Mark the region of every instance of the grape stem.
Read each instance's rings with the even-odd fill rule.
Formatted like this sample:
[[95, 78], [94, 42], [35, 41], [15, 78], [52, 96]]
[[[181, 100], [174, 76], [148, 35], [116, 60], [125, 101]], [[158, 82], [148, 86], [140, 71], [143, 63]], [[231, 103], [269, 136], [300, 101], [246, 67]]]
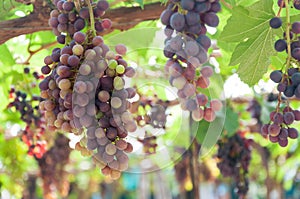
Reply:
[[80, 4], [79, 0], [74, 0], [75, 7], [77, 12], [79, 12], [81, 7]]
[[287, 48], [288, 54], [285, 70], [287, 71], [290, 66], [291, 54], [291, 47], [290, 42], [291, 44], [290, 31], [290, 20], [289, 5], [288, 7], [289, 3], [288, 0], [285, 0], [286, 14], [286, 32], [287, 44]]
[[89, 9], [90, 19], [90, 26], [92, 33], [93, 36], [96, 36], [95, 24], [95, 20], [92, 5], [91, 7], [91, 3], [90, 0], [85, 0], [85, 1], [87, 4]]

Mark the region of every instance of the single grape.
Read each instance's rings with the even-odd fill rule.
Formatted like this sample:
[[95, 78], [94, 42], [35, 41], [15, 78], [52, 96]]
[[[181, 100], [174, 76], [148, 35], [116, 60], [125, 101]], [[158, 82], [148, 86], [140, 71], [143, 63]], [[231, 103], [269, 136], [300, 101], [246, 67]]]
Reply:
[[300, 48], [294, 48], [292, 51], [292, 57], [298, 60], [300, 60]]
[[172, 28], [178, 31], [182, 31], [185, 25], [185, 19], [184, 15], [181, 14], [176, 12], [177, 13], [172, 14], [171, 18], [170, 19], [170, 24]]
[[270, 27], [276, 29], [281, 27], [282, 26], [282, 22], [281, 18], [277, 17], [273, 17], [270, 21], [269, 23]]
[[264, 124], [261, 128], [261, 133], [263, 136], [267, 136], [268, 135], [268, 131], [269, 125], [268, 124]]
[[287, 49], [287, 44], [286, 40], [280, 39], [275, 42], [275, 46], [274, 47], [276, 51], [281, 52]]
[[186, 10], [192, 10], [193, 9], [195, 5], [195, 1], [193, 0], [181, 0], [180, 3], [182, 8]]
[[188, 11], [190, 12], [187, 12], [186, 16], [185, 14], [186, 23], [190, 26], [194, 25], [200, 22], [200, 15], [197, 13], [193, 11]]
[[294, 128], [289, 128], [287, 129], [288, 133], [288, 137], [290, 137], [292, 139], [297, 139], [299, 135], [298, 130]]
[[203, 19], [204, 23], [205, 23], [209, 26], [213, 27], [217, 27], [219, 23], [219, 19], [217, 15], [215, 14], [217, 13], [211, 12], [207, 12], [209, 13], [205, 13]]
[[282, 72], [280, 70], [276, 70], [272, 72], [271, 71], [270, 78], [270, 79], [276, 83], [279, 83], [282, 79]]
[[288, 125], [292, 124], [294, 122], [295, 118], [294, 114], [292, 113], [294, 112], [285, 112], [283, 116], [284, 120], [284, 123]]
[[269, 135], [274, 136], [274, 137], [279, 135], [281, 129], [280, 126], [279, 126], [276, 124], [271, 124], [270, 126], [269, 124], [268, 131]]
[[163, 11], [160, 16], [160, 19], [163, 25], [169, 25], [170, 23], [170, 18], [173, 13], [174, 13], [171, 9], [167, 9]]
[[204, 119], [209, 122], [211, 122], [215, 120], [216, 116], [214, 111], [210, 108], [205, 108], [204, 113]]
[[284, 120], [283, 115], [282, 113], [276, 112], [272, 118], [272, 120], [274, 123], [279, 125], [283, 123]]
[[296, 34], [299, 34], [300, 32], [300, 22], [297, 21], [293, 23], [292, 26], [292, 32]]
[[300, 0], [294, 0], [293, 4], [295, 9], [300, 10]]
[[107, 144], [105, 148], [105, 152], [109, 155], [113, 155], [117, 152], [117, 148], [114, 144], [110, 143], [108, 144]]
[[288, 130], [285, 128], [281, 128], [279, 136], [278, 136], [280, 140], [286, 140], [288, 137]]

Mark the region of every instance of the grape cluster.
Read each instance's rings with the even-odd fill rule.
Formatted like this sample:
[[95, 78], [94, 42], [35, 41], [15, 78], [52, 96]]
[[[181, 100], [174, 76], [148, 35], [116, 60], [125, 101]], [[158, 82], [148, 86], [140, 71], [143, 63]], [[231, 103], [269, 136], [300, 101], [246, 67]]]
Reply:
[[270, 120], [271, 120], [270, 124], [264, 124], [261, 129], [261, 132], [263, 136], [268, 136], [270, 141], [274, 143], [278, 142], [280, 146], [284, 147], [288, 145], [288, 138], [295, 139], [299, 138], [298, 137], [298, 130], [289, 126], [295, 121], [299, 121], [300, 119], [300, 111], [298, 110], [293, 110], [290, 106], [286, 106], [283, 110], [282, 112], [278, 111], [275, 111], [271, 112], [270, 116]]
[[68, 37], [73, 38], [74, 34], [79, 31], [83, 30], [86, 26], [88, 24], [95, 27], [95, 29], [98, 33], [110, 28], [112, 24], [111, 20], [106, 18], [102, 20], [100, 17], [104, 16], [105, 12], [109, 7], [108, 1], [101, 0], [96, 3], [92, 1], [90, 1], [92, 7], [95, 20], [94, 24], [91, 24], [90, 14], [88, 6], [84, 0], [78, 1], [80, 5], [76, 5], [73, 1], [61, 0], [52, 0], [52, 2], [56, 7], [56, 9], [52, 10], [50, 14], [49, 25], [52, 28], [53, 32], [57, 37], [57, 41], [62, 44], [65, 44]]
[[143, 149], [144, 153], [149, 154], [154, 154], [156, 153], [156, 149], [158, 145], [157, 145], [156, 141], [157, 137], [154, 135], [149, 135], [148, 131], [147, 133], [146, 131], [144, 138], [138, 138], [137, 141], [143, 144]]
[[[300, 112], [297, 110], [293, 110], [289, 105], [289, 98], [294, 97], [300, 99], [300, 73], [299, 69], [300, 53], [300, 41], [298, 36], [297, 36], [300, 32], [300, 22], [297, 21], [292, 23], [290, 28], [283, 35], [283, 39], [276, 40], [274, 47], [276, 51], [280, 52], [284, 51], [288, 53], [287, 64], [284, 69], [272, 71], [270, 75], [270, 79], [277, 84], [278, 98], [278, 102], [277, 106], [276, 111], [271, 112], [270, 116], [270, 120], [271, 120], [269, 124], [264, 124], [261, 129], [262, 136], [268, 137], [271, 142], [276, 143], [278, 142], [280, 146], [285, 147], [288, 145], [288, 138], [294, 139], [298, 138], [298, 131], [290, 126], [296, 121], [300, 121]], [[282, 25], [282, 21], [280, 17], [275, 17], [270, 20], [270, 28], [280, 28]], [[283, 1], [278, 1], [278, 5], [281, 7], [286, 7]], [[298, 1], [294, 1], [294, 8], [298, 9], [299, 3]], [[287, 105], [281, 109], [281, 102], [287, 102]]]
[[38, 96], [29, 96], [24, 92], [15, 90], [13, 86], [9, 92], [9, 97], [12, 101], [8, 104], [8, 108], [12, 110], [13, 108], [20, 113], [21, 116], [20, 119], [27, 124], [22, 131], [22, 141], [27, 145], [28, 149], [28, 154], [37, 158], [41, 158], [47, 150], [47, 142], [43, 138], [45, 131], [45, 122], [40, 111], [39, 112], [38, 105], [42, 99]]
[[249, 187], [249, 182], [247, 176], [249, 166], [251, 158], [251, 149], [250, 147], [251, 141], [241, 136], [239, 132], [232, 136], [232, 137], [221, 140], [218, 143], [219, 148], [218, 149], [217, 157], [219, 161], [216, 166], [220, 169], [221, 174], [225, 177], [231, 177], [234, 179], [237, 190], [237, 194], [240, 196], [244, 196], [247, 194]]
[[146, 125], [150, 125], [154, 128], [160, 128], [164, 129], [167, 121], [167, 118], [168, 114], [166, 113], [166, 109], [170, 106], [172, 106], [174, 102], [166, 100], [166, 101], [159, 99], [157, 95], [155, 94], [152, 96], [146, 97], [142, 94], [138, 92], [136, 93], [139, 99], [138, 101], [133, 102], [130, 111], [134, 116], [134, 118], [137, 122], [137, 123], [140, 127], [144, 127]]
[[261, 117], [262, 109], [261, 105], [259, 103], [256, 99], [252, 99], [249, 103], [249, 105], [247, 109], [248, 112], [250, 112], [252, 118], [255, 119], [256, 119], [257, 123], [256, 124], [253, 128], [252, 130], [251, 128], [251, 132], [260, 132], [260, 130], [262, 126], [262, 122], [260, 118]]
[[[120, 178], [120, 171], [124, 171], [128, 166], [128, 157], [124, 152], [130, 153], [133, 149], [133, 146], [125, 140], [129, 132], [135, 131], [137, 127], [133, 117], [127, 110], [131, 107], [131, 103], [127, 100], [135, 96], [135, 89], [131, 88], [125, 88], [125, 76], [129, 78], [135, 76], [135, 70], [127, 64], [123, 57], [126, 53], [127, 49], [122, 43], [115, 46], [115, 51], [111, 50], [104, 42], [102, 36], [95, 36], [93, 32], [88, 29], [86, 33], [79, 31], [75, 32], [72, 37], [73, 39], [62, 48], [57, 48], [53, 49], [52, 54], [44, 59], [45, 66], [41, 68], [42, 73], [47, 76], [39, 85], [41, 91], [41, 95], [45, 100], [40, 103], [40, 110], [44, 111], [46, 121], [48, 129], [56, 130], [64, 132], [71, 132], [77, 135], [84, 135], [80, 143], [77, 143], [76, 148], [84, 155], [92, 155], [95, 162], [101, 169], [103, 174], [108, 175], [113, 179]], [[97, 4], [97, 9], [104, 8], [102, 12], [108, 8], [108, 2], [101, 0]], [[80, 10], [85, 9], [78, 14], [84, 19], [83, 13], [87, 12], [86, 16], [89, 16], [89, 9], [86, 9], [84, 2]], [[102, 19], [103, 25], [108, 24]], [[63, 1], [58, 1], [58, 4]]]
[[66, 197], [69, 192], [69, 184], [68, 173], [64, 167], [69, 163], [69, 157], [72, 150], [68, 147], [69, 139], [62, 134], [58, 134], [56, 138], [53, 146], [46, 152], [42, 158], [37, 160], [40, 170], [40, 175], [42, 179], [43, 183], [43, 194], [44, 198], [56, 198], [58, 192], [61, 197]]
[[218, 0], [209, 1], [207, 0], [202, 1], [186, 0], [173, 0], [163, 12], [161, 15], [161, 22], [166, 26], [165, 31], [166, 38], [165, 42], [164, 55], [169, 59], [166, 64], [165, 69], [171, 78], [169, 80], [171, 85], [178, 89], [178, 95], [180, 99], [183, 110], [187, 110], [192, 112], [192, 117], [196, 122], [204, 119], [210, 122], [216, 118], [215, 111], [219, 111], [223, 105], [220, 101], [216, 100], [211, 101], [210, 107], [205, 107], [209, 101], [207, 96], [198, 92], [197, 88], [206, 89], [210, 83], [209, 79], [213, 74], [213, 69], [209, 66], [201, 66], [208, 61], [207, 51], [211, 44], [211, 40], [205, 35], [207, 30], [205, 25], [216, 27], [219, 23], [219, 19], [216, 13], [220, 11], [221, 7]]

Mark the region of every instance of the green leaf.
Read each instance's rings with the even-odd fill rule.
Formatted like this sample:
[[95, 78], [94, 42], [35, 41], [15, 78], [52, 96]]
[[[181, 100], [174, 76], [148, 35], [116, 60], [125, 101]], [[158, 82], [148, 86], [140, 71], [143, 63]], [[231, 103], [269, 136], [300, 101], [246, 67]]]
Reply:
[[226, 114], [224, 128], [228, 133], [229, 136], [232, 136], [237, 130], [239, 126], [238, 115], [238, 114], [233, 111], [232, 108], [227, 108], [226, 110]]
[[237, 46], [233, 54], [229, 65], [233, 66], [239, 64], [239, 68], [238, 68], [237, 72], [242, 81], [251, 86], [255, 85], [262, 77], [267, 71], [268, 67], [270, 64], [270, 57], [276, 55], [276, 53], [273, 49], [274, 44], [272, 31], [268, 28], [263, 32], [257, 38], [246, 41], [248, 42], [241, 43]]
[[0, 45], [1, 58], [0, 61], [5, 67], [9, 67], [15, 64], [15, 60], [14, 60], [12, 55], [11, 54], [11, 53], [8, 48], [6, 44], [4, 44]]
[[234, 51], [230, 63], [231, 66], [236, 65], [240, 65], [237, 72], [242, 80], [250, 86], [252, 86], [258, 82], [266, 71], [270, 63], [270, 57], [276, 54], [273, 48], [274, 42], [274, 37], [276, 32], [269, 27], [269, 20], [275, 15], [272, 8], [273, 4], [273, 1], [260, 1], [246, 8], [240, 6], [236, 7], [232, 10], [232, 15], [220, 36], [220, 39], [225, 42], [239, 42]]
[[144, 1], [142, 0], [135, 0], [135, 2], [139, 4], [142, 9], [144, 9]]

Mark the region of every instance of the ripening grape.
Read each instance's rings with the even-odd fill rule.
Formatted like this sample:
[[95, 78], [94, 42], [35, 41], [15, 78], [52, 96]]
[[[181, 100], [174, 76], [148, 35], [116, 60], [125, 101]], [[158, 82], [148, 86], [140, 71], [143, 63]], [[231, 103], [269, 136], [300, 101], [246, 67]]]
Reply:
[[210, 108], [205, 108], [204, 113], [204, 119], [209, 122], [215, 121], [214, 120], [216, 117], [215, 112]]
[[117, 148], [114, 144], [110, 143], [108, 144], [107, 144], [105, 148], [105, 152], [109, 155], [113, 155], [117, 152]]
[[182, 8], [186, 10], [192, 10], [194, 8], [195, 2], [194, 0], [181, 0], [180, 3]]
[[269, 135], [274, 136], [274, 137], [279, 135], [281, 129], [280, 126], [279, 126], [276, 124], [271, 124], [270, 126], [269, 124], [268, 131]]

